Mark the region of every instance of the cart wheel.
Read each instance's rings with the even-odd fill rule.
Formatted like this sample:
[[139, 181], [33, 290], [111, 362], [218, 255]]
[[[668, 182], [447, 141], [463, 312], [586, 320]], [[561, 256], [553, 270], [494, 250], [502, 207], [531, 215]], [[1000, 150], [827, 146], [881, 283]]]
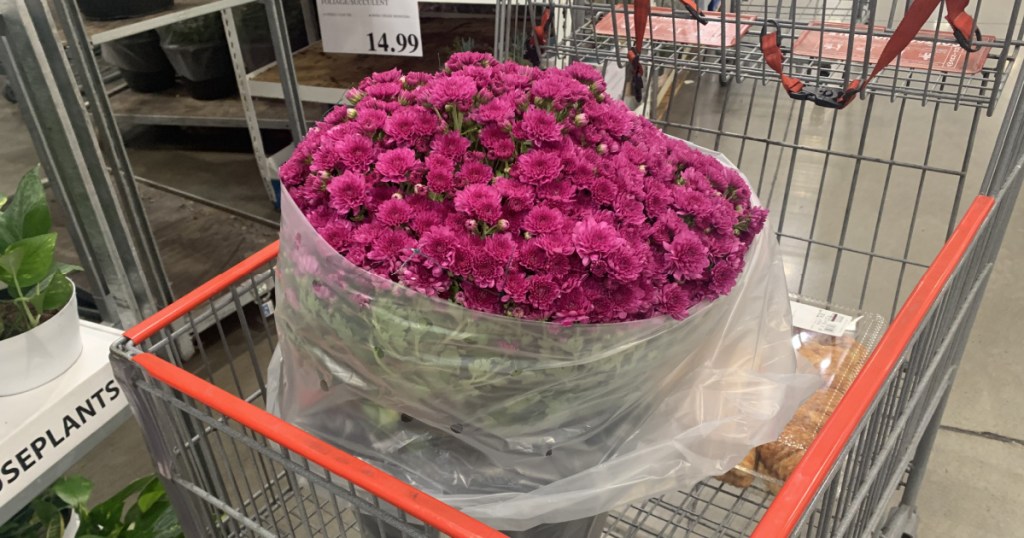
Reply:
[[17, 103], [17, 97], [12, 86], [8, 83], [6, 83], [3, 89], [3, 95], [5, 99], [9, 102], [13, 104]]

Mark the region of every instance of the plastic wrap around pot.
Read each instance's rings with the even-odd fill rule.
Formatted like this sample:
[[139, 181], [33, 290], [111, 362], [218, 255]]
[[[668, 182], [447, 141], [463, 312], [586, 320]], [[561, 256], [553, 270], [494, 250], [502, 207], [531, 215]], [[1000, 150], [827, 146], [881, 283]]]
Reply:
[[209, 19], [199, 18], [195, 21], [187, 21], [159, 29], [160, 43], [170, 62], [179, 75], [191, 81], [204, 81], [224, 77], [233, 77], [233, 69], [229, 50], [223, 34], [223, 30], [219, 27], [219, 19]]
[[790, 312], [782, 261], [771, 233], [758, 235], [747, 254], [745, 268], [731, 294], [694, 308], [685, 321], [660, 318], [615, 324], [565, 326], [481, 313], [415, 292], [354, 266], [322, 239], [289, 197], [283, 194], [278, 278], [280, 353], [271, 364], [270, 410], [279, 416], [497, 528], [516, 531], [540, 525], [585, 518], [667, 490], [689, 487], [703, 478], [722, 473], [736, 465], [752, 447], [775, 439], [801, 402], [820, 385], [820, 378], [796, 360], [791, 344]]
[[141, 73], [158, 72], [173, 69], [161, 47], [158, 34], [154, 31], [149, 31], [110, 42], [101, 45], [102, 58], [119, 69]]

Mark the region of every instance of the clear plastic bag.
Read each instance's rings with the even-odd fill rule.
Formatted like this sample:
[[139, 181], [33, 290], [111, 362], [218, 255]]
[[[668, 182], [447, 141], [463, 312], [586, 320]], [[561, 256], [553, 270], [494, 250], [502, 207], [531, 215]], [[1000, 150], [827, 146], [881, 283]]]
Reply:
[[818, 322], [806, 323], [804, 327], [795, 322], [793, 330], [793, 345], [799, 359], [814, 367], [825, 384], [800, 405], [796, 413], [781, 433], [778, 439], [752, 450], [738, 466], [719, 479], [742, 489], [758, 482], [766, 489], [777, 492], [792, 472], [850, 387], [877, 343], [885, 326], [884, 318], [878, 314], [830, 305], [802, 297], [793, 297], [794, 311], [799, 307], [823, 314], [819, 319], [839, 319], [830, 327], [820, 327]]
[[789, 302], [781, 259], [770, 231], [758, 236], [747, 253], [746, 266], [731, 294], [695, 308], [685, 321], [660, 318], [617, 324], [564, 326], [481, 313], [417, 293], [353, 265], [327, 245], [285, 193], [282, 205], [282, 239], [278, 270], [278, 323], [281, 357], [271, 363], [270, 411], [496, 528], [513, 531], [584, 518], [722, 473], [736, 465], [752, 447], [775, 439], [799, 405], [822, 381], [792, 350]]

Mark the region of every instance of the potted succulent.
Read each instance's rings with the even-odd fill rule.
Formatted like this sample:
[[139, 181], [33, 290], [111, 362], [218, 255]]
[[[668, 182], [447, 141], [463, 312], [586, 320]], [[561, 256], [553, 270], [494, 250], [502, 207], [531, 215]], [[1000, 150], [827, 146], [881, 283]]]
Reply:
[[137, 17], [170, 9], [173, 5], [173, 0], [78, 0], [79, 9], [84, 17], [96, 20], [110, 20]]
[[196, 99], [207, 100], [218, 99], [232, 95], [237, 89], [229, 51], [220, 18], [218, 14], [211, 14], [186, 20], [158, 30], [162, 47], [174, 69], [185, 79], [186, 86], [191, 96]]
[[156, 31], [149, 31], [107, 43], [101, 45], [102, 56], [107, 61], [119, 69], [128, 87], [135, 91], [147, 93], [160, 91], [171, 87], [175, 84], [176, 73], [160, 45], [160, 39]]
[[0, 309], [0, 396], [20, 393], [37, 387], [55, 378], [66, 370], [76, 361], [82, 350], [74, 286], [66, 275], [79, 268], [57, 262], [54, 258], [56, 234], [51, 231], [51, 217], [37, 167], [22, 178], [17, 190], [10, 199], [0, 196]]

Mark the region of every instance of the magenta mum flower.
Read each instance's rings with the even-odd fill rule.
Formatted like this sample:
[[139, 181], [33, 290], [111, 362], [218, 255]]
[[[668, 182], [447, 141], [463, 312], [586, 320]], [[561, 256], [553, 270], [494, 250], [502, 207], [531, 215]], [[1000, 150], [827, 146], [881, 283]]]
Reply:
[[[738, 172], [722, 165], [717, 159], [664, 134], [605, 93], [605, 83], [593, 67], [583, 64], [542, 70], [509, 62], [499, 63], [484, 53], [453, 54], [441, 74], [377, 72], [346, 95], [353, 106], [338, 106], [313, 127], [280, 171], [283, 185], [327, 244], [356, 265], [421, 293], [477, 310], [524, 319], [563, 323], [607, 323], [663, 316], [684, 319], [696, 304], [728, 293], [736, 284], [752, 241], [765, 225], [766, 210], [754, 206], [750, 188]], [[329, 288], [320, 285], [313, 291], [324, 296]]]
[[383, 176], [386, 180], [397, 181], [405, 178], [415, 167], [417, 163], [415, 152], [408, 148], [397, 148], [395, 149], [386, 151], [380, 154], [376, 163], [375, 170]]
[[529, 232], [537, 234], [554, 232], [562, 229], [564, 225], [564, 218], [561, 212], [556, 209], [544, 206], [537, 206], [529, 211], [523, 223], [523, 229]]
[[393, 227], [402, 225], [407, 223], [413, 217], [413, 208], [403, 199], [389, 199], [378, 206], [375, 217], [377, 221], [387, 226]]
[[700, 278], [704, 270], [709, 266], [708, 252], [697, 234], [687, 229], [682, 229], [675, 237], [672, 242], [662, 244], [665, 250], [668, 269], [676, 280], [693, 279]]
[[368, 197], [367, 186], [364, 176], [356, 172], [348, 171], [333, 179], [327, 184], [326, 189], [329, 195], [329, 205], [343, 215], [354, 209], [361, 207]]
[[521, 155], [517, 160], [511, 171], [512, 177], [523, 183], [533, 185], [539, 185], [547, 183], [558, 177], [562, 171], [562, 161], [557, 152], [537, 150]]
[[446, 105], [450, 104], [460, 110], [465, 111], [469, 109], [477, 92], [477, 85], [472, 78], [459, 74], [454, 74], [449, 77], [436, 77], [425, 85], [425, 94], [429, 103], [438, 109], [444, 109]]
[[495, 224], [501, 217], [501, 195], [497, 189], [488, 185], [474, 184], [468, 186], [455, 195], [455, 209], [472, 217], [481, 219], [489, 224]]
[[534, 107], [530, 107], [523, 115], [522, 120], [514, 126], [514, 134], [519, 138], [529, 140], [540, 144], [554, 142], [560, 140], [562, 135], [561, 128], [554, 116], [548, 111]]
[[350, 168], [360, 171], [365, 170], [374, 160], [376, 152], [372, 141], [362, 136], [361, 135], [347, 135], [340, 139], [334, 149], [339, 156], [341, 162]]

